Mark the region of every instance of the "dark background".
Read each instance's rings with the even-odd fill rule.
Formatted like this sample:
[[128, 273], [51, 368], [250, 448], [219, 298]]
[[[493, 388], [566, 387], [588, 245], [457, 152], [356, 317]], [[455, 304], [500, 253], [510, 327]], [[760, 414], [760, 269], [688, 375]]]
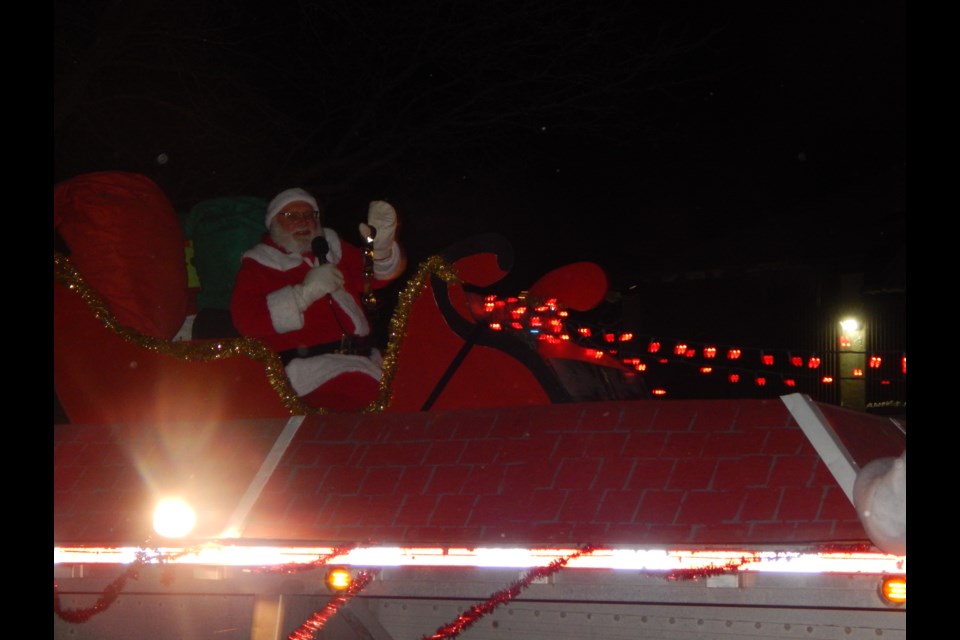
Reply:
[[611, 277], [611, 295], [600, 320], [622, 319], [643, 332], [790, 344], [795, 326], [772, 319], [797, 316], [797, 309], [823, 304], [825, 291], [836, 291], [849, 273], [861, 274], [860, 290], [905, 293], [906, 64], [905, 3], [802, 2], [588, 2], [583, 0], [239, 3], [221, 0], [119, 2], [54, 0], [54, 183], [84, 172], [117, 169], [144, 173], [157, 181], [180, 213], [206, 198], [233, 195], [270, 196], [294, 184], [313, 190], [328, 207], [328, 225], [351, 234], [370, 199], [385, 198], [396, 204], [402, 219], [401, 238], [414, 265], [460, 238], [492, 230], [506, 235], [516, 249], [516, 267], [501, 289], [516, 292], [553, 267], [580, 260], [598, 261]]

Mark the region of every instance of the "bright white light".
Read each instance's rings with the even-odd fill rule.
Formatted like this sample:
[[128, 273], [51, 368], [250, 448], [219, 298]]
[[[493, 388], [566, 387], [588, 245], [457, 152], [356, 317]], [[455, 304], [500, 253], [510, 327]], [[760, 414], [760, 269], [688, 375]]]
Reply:
[[[167, 563], [219, 566], [265, 566], [301, 563], [308, 565], [323, 557], [328, 564], [358, 567], [442, 567], [511, 568], [544, 567], [561, 558], [570, 558], [577, 549], [359, 547], [334, 555], [335, 549], [327, 547], [270, 547], [209, 544], [187, 549], [161, 549]], [[783, 551], [712, 550], [598, 549], [590, 553], [568, 560], [566, 569], [606, 569], [636, 571], [664, 571], [733, 567], [739, 572], [795, 573], [837, 573], [906, 574], [906, 557], [875, 553], [807, 553]], [[140, 550], [128, 548], [54, 548], [54, 564], [122, 564], [132, 561]]]
[[856, 332], [859, 328], [859, 321], [854, 318], [847, 318], [839, 322], [844, 332], [849, 333]]
[[153, 526], [156, 533], [161, 536], [171, 538], [183, 537], [191, 532], [196, 523], [196, 516], [193, 510], [185, 501], [175, 498], [161, 500], [154, 511]]

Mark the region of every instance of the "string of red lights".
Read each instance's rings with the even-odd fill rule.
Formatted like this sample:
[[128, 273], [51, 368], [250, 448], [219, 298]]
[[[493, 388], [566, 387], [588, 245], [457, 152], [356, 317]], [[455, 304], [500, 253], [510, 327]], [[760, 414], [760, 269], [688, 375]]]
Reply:
[[[837, 365], [840, 354], [852, 352], [853, 345], [848, 337], [840, 335], [836, 349], [817, 352], [806, 352], [796, 349], [749, 347], [652, 336], [644, 340], [629, 330], [613, 330], [593, 326], [582, 320], [574, 320], [558, 303], [556, 299], [536, 300], [525, 294], [501, 299], [493, 295], [485, 296], [477, 314], [490, 330], [509, 332], [533, 348], [540, 342], [568, 341], [587, 350], [593, 350], [598, 360], [607, 354], [638, 374], [650, 372], [652, 368], [664, 366], [694, 368], [697, 373], [722, 378], [729, 384], [749, 384], [759, 387], [776, 386], [793, 391], [801, 381], [808, 384], [832, 385], [842, 378]], [[890, 385], [906, 380], [906, 353], [887, 351], [863, 353], [864, 366], [852, 368], [849, 377], [869, 379], [881, 385]], [[655, 395], [666, 395], [666, 389], [655, 388], [650, 391]]]

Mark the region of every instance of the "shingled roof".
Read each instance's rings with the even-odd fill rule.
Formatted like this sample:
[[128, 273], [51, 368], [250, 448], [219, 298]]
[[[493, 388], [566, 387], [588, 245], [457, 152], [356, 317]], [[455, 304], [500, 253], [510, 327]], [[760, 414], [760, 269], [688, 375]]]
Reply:
[[[54, 425], [54, 545], [139, 546], [152, 539], [150, 512], [157, 497], [170, 492], [187, 496], [199, 507], [198, 540], [218, 539], [230, 528], [244, 541], [288, 544], [438, 546], [521, 546], [696, 547], [718, 545], [759, 548], [871, 543], [849, 499], [796, 419], [780, 399], [591, 402], [539, 406], [379, 414], [336, 414], [216, 423], [149, 425]], [[816, 405], [859, 466], [881, 457], [897, 457], [905, 450], [905, 423], [826, 405]]]

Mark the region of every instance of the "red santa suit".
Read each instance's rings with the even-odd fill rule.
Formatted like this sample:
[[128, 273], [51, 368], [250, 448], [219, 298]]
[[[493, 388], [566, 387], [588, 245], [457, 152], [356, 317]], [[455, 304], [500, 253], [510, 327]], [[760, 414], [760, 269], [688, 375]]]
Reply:
[[[294, 287], [302, 283], [309, 270], [321, 263], [311, 251], [301, 254], [288, 253], [265, 234], [262, 242], [243, 254], [231, 301], [232, 320], [241, 334], [260, 339], [284, 358], [286, 371], [295, 392], [311, 405], [336, 410], [355, 410], [377, 399], [383, 358], [376, 348], [362, 354], [336, 353], [345, 341], [361, 342], [370, 336], [371, 329], [362, 304], [361, 294], [364, 290], [364, 255], [360, 248], [342, 241], [333, 229], [322, 228], [321, 232], [327, 241], [330, 250], [322, 259], [338, 267], [344, 277], [343, 287], [315, 301], [301, 312], [296, 300]], [[387, 259], [375, 261], [371, 286], [380, 289], [397, 276], [400, 270], [401, 251], [394, 245]]]

